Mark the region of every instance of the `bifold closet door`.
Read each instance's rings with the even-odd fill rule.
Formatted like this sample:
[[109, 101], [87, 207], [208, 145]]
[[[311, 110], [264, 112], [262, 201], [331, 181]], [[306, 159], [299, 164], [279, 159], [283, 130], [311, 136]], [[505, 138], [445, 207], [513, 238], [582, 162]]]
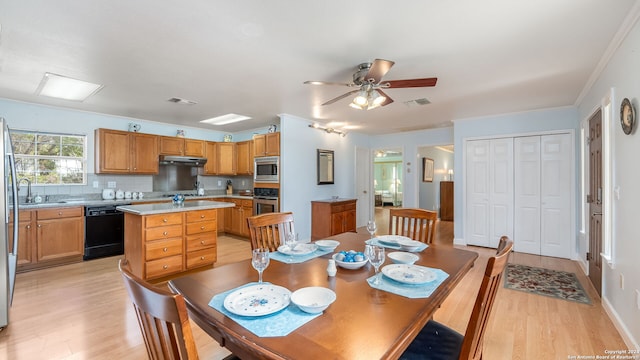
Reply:
[[528, 137], [519, 137], [514, 139], [514, 151], [515, 159], [514, 163], [515, 175], [514, 198], [515, 202], [514, 235], [514, 251], [533, 254], [540, 254], [541, 243], [540, 239], [541, 209], [540, 201], [541, 197], [540, 193], [541, 189], [540, 142], [540, 136], [532, 136]]

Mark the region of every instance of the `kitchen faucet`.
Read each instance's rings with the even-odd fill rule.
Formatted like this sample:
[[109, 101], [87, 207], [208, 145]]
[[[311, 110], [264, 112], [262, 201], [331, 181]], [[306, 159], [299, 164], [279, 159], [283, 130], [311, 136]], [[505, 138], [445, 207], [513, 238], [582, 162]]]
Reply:
[[28, 203], [32, 203], [33, 199], [32, 197], [31, 186], [31, 182], [30, 180], [26, 178], [23, 178], [18, 181], [18, 186], [17, 184], [18, 189], [17, 189], [19, 192], [20, 188], [20, 184], [24, 181], [26, 181], [28, 185], [26, 198], [25, 202]]

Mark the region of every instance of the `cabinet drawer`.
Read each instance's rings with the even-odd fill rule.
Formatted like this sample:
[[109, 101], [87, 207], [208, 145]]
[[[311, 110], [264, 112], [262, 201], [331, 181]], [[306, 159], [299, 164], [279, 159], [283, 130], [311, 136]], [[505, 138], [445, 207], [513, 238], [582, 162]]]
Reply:
[[183, 270], [183, 256], [181, 255], [174, 256], [163, 258], [156, 260], [146, 262], [145, 266], [146, 270], [146, 277], [147, 279], [165, 276], [168, 275], [180, 272]]
[[186, 235], [190, 235], [208, 232], [215, 232], [217, 228], [217, 223], [214, 221], [210, 221], [206, 222], [202, 222], [194, 223], [187, 224], [186, 229]]
[[182, 238], [173, 238], [171, 239], [148, 242], [145, 245], [145, 260], [152, 260], [174, 255], [178, 255], [182, 253]]
[[38, 220], [51, 219], [65, 218], [72, 217], [83, 217], [83, 207], [65, 207], [63, 208], [59, 208], [45, 209], [37, 210], [37, 216]]
[[354, 202], [350, 203], [348, 203], [344, 205], [343, 204], [345, 212], [346, 211], [351, 210], [355, 210], [356, 208], [356, 203]]
[[243, 207], [251, 207], [252, 209], [253, 205], [253, 200], [241, 200], [241, 203]]
[[213, 209], [214, 210], [207, 210], [191, 211], [186, 213], [186, 222], [189, 223], [203, 221], [212, 220], [210, 221], [215, 221], [216, 219], [217, 210]]
[[189, 269], [202, 266], [213, 264], [216, 260], [216, 249], [215, 247], [206, 249], [191, 252], [187, 254], [187, 268]]
[[145, 230], [146, 236], [146, 240], [148, 241], [162, 239], [166, 239], [176, 237], [182, 237], [182, 225], [171, 225], [173, 226], [168, 226], [152, 228]]
[[343, 205], [333, 205], [331, 208], [331, 212], [334, 213], [343, 212], [345, 210], [345, 206]]
[[199, 250], [216, 246], [217, 240], [217, 235], [217, 232], [207, 233], [197, 235], [187, 236], [187, 251], [189, 252]]
[[146, 216], [146, 226], [147, 228], [163, 226], [171, 225], [182, 224], [182, 213], [169, 213], [171, 214], [166, 214], [150, 215]]

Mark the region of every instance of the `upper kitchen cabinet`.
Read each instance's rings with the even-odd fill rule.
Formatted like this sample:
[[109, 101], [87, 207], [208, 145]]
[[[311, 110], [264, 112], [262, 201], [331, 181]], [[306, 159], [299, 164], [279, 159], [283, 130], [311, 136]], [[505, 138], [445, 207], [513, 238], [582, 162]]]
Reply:
[[112, 173], [113, 174], [158, 174], [158, 136], [154, 135], [123, 131], [106, 129], [96, 129], [95, 134], [95, 172], [102, 174]]
[[253, 140], [254, 144], [253, 145], [254, 149], [253, 153], [254, 157], [269, 156], [280, 156], [280, 132], [273, 132], [275, 133], [259, 134], [254, 135]]
[[243, 141], [236, 143], [237, 169], [237, 175], [253, 175], [253, 141]]
[[159, 136], [159, 155], [170, 155], [185, 156], [204, 157], [205, 155], [205, 141], [202, 140], [188, 139], [176, 137], [164, 136]]
[[217, 174], [216, 153], [216, 143], [208, 141], [205, 144], [205, 154], [207, 161], [204, 166], [204, 175], [213, 175]]
[[236, 175], [237, 173], [236, 143], [230, 142], [217, 142], [216, 145], [216, 156], [215, 156], [217, 171], [217, 175]]

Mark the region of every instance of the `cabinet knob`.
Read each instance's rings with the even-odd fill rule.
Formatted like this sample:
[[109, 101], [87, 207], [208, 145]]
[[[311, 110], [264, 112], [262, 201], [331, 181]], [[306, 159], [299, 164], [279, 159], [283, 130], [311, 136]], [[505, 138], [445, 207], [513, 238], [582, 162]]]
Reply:
[[165, 265], [164, 264], [163, 269], [167, 270], [165, 269], [168, 269], [168, 265]]
[[200, 243], [203, 245], [205, 244], [205, 241], [203, 240], [202, 239]]
[[164, 236], [167, 236], [168, 234], [167, 230], [166, 232], [165, 230], [163, 233]]
[[203, 256], [200, 257], [201, 260], [205, 260], [205, 257]]
[[31, 225], [27, 225], [26, 227], [27, 229], [31, 229]]
[[40, 224], [38, 224], [37, 227], [40, 228], [43, 226]]
[[201, 226], [201, 230], [204, 230], [205, 228], [205, 226]]
[[59, 212], [58, 213], [59, 216], [63, 215], [63, 212], [61, 211]]
[[163, 249], [163, 252], [167, 252], [168, 250], [167, 246], [166, 248], [165, 246]]
[[205, 217], [204, 213], [203, 215], [200, 216], [201, 219], [204, 219]]
[[163, 220], [164, 223], [168, 222], [168, 220], [169, 219], [165, 218]]

